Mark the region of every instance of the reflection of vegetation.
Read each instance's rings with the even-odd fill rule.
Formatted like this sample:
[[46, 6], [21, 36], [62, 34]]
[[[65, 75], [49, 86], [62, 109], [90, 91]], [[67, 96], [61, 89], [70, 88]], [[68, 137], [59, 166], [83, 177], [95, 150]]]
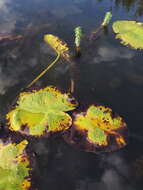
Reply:
[[[123, 132], [127, 131], [126, 123], [122, 120], [122, 118], [118, 116], [114, 117], [111, 109], [110, 108], [106, 108], [102, 106], [95, 106], [93, 105], [89, 107], [87, 111], [76, 115], [73, 124], [73, 128], [71, 128], [71, 132], [70, 136], [72, 139], [67, 140], [70, 144], [75, 143], [75, 145], [80, 147], [87, 151], [95, 152], [99, 150], [109, 151], [120, 148], [126, 145], [126, 137], [124, 137]], [[80, 136], [79, 139], [75, 139], [76, 133]], [[75, 133], [72, 132], [75, 131]]]
[[129, 45], [134, 48], [137, 49], [143, 49], [143, 23], [139, 23], [134, 21], [130, 21], [123, 20], [119, 21], [115, 21], [113, 24], [113, 29], [116, 34], [117, 34], [116, 37], [117, 39], [121, 39], [122, 40], [121, 43], [125, 45]]
[[5, 144], [1, 142], [0, 143], [0, 189], [3, 190], [28, 190], [30, 186], [30, 182], [26, 177], [28, 178], [30, 169], [28, 168], [29, 166], [29, 161], [25, 153], [26, 144], [27, 146], [28, 142], [25, 140], [20, 143], [16, 145], [17, 144], [10, 144], [12, 143]]
[[0, 34], [0, 41], [8, 41], [17, 40], [23, 38], [23, 36], [21, 35], [5, 34]]
[[37, 91], [27, 92], [21, 93], [15, 109], [8, 113], [7, 118], [9, 120], [10, 128], [13, 131], [17, 131], [31, 135], [40, 136], [44, 134], [46, 132], [54, 132], [63, 131], [67, 129], [71, 126], [72, 122], [72, 121], [71, 117], [67, 114], [65, 112], [75, 109], [77, 105], [73, 98], [69, 97], [69, 94], [63, 94], [59, 91], [56, 89], [52, 87], [48, 87]]
[[142, 181], [143, 173], [143, 156], [139, 157], [141, 158], [136, 159], [133, 165], [134, 170], [135, 174], [135, 176], [138, 178], [136, 179], [141, 179]]
[[130, 8], [137, 6], [136, 13], [135, 12], [136, 16], [140, 16], [143, 15], [143, 1], [141, 0], [115, 0], [117, 6], [120, 4], [122, 4], [123, 8], [124, 6], [129, 12]]

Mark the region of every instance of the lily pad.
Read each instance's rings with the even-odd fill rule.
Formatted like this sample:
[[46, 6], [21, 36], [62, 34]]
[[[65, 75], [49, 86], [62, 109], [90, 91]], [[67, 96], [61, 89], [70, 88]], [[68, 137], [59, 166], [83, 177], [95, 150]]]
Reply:
[[113, 23], [113, 29], [116, 34], [116, 39], [121, 39], [121, 42], [122, 44], [130, 46], [135, 49], [143, 49], [143, 23], [134, 21], [122, 20], [118, 20]]
[[75, 115], [75, 119], [74, 120], [73, 125], [64, 135], [65, 140], [70, 144], [80, 148], [88, 152], [112, 151], [123, 147], [127, 144], [127, 137], [128, 131], [126, 123], [123, 120], [120, 116], [115, 116], [110, 108], [107, 108], [103, 106], [99, 106], [91, 105], [87, 110], [86, 112], [82, 112], [77, 114], [73, 114]]
[[29, 175], [30, 170], [29, 165], [29, 161], [25, 151], [25, 149], [28, 143], [26, 140], [24, 140], [18, 144], [14, 144], [10, 143], [5, 144], [2, 142], [0, 142], [0, 189], [3, 190], [27, 190], [29, 189], [31, 185]]
[[63, 94], [58, 90], [52, 86], [39, 90], [38, 91], [34, 90], [31, 92], [25, 92], [21, 93], [19, 99], [18, 99], [16, 108], [11, 111], [7, 114], [7, 118], [9, 122], [9, 129], [13, 131], [17, 131], [28, 135], [40, 136], [45, 134], [44, 133], [54, 132], [58, 132], [66, 130], [71, 126], [72, 122], [72, 120], [70, 116], [66, 113], [64, 112], [70, 111], [76, 108], [77, 104], [77, 103], [74, 98], [69, 95], [71, 94]]

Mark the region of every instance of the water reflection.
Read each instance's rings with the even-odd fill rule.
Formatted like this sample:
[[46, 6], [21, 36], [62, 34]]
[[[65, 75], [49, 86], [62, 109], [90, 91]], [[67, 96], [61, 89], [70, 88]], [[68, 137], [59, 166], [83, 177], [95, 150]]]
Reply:
[[111, 46], [107, 45], [107, 46], [105, 45], [103, 46], [102, 46], [98, 49], [97, 54], [98, 55], [94, 58], [93, 63], [97, 63], [98, 64], [102, 62], [102, 63], [105, 62], [111, 62], [109, 63], [116, 61], [118, 58], [118, 60], [122, 59], [126, 60], [125, 59], [129, 60], [133, 58], [135, 54], [135, 53], [130, 50], [129, 50], [126, 48], [117, 47], [113, 47], [110, 45]]
[[143, 14], [143, 1], [141, 0], [115, 0], [115, 2], [117, 6], [121, 4], [122, 6], [126, 8], [127, 11], [131, 11], [129, 10], [135, 7], [136, 8], [135, 13], [136, 16], [142, 16]]
[[[115, 3], [116, 7], [119, 7], [120, 5], [125, 8], [127, 12], [128, 12], [134, 9], [134, 15], [137, 17], [139, 17], [143, 15], [143, 1], [141, 0], [111, 0], [109, 1], [110, 7], [111, 11], [112, 10]], [[107, 3], [103, 0], [99, 0], [97, 1]]]

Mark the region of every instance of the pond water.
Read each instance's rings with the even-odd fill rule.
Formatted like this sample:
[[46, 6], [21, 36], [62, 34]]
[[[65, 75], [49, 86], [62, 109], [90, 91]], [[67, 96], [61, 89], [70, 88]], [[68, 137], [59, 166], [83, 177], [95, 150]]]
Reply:
[[[5, 34], [20, 34], [25, 36], [20, 40], [0, 42], [0, 116], [3, 120], [5, 114], [8, 110], [11, 103], [15, 96], [19, 93], [20, 89], [24, 87], [55, 58], [55, 53], [43, 40], [43, 35], [47, 33], [51, 33], [58, 36], [62, 39], [67, 42], [72, 52], [74, 53], [74, 28], [79, 25], [83, 28], [85, 40], [82, 44], [82, 56], [75, 59], [77, 70], [77, 79], [76, 83], [77, 87], [75, 94], [76, 98], [82, 103], [89, 103], [93, 102], [111, 107], [116, 112], [124, 118], [128, 125], [130, 132], [129, 144], [124, 148], [114, 152], [97, 155], [92, 153], [85, 153], [75, 149], [64, 143], [62, 139], [51, 140], [47, 141], [46, 139], [39, 140], [35, 139], [31, 142], [36, 155], [35, 169], [34, 167], [35, 183], [39, 190], [45, 190], [49, 189], [54, 190], [127, 190], [138, 190], [143, 189], [143, 130], [142, 128], [143, 122], [143, 55], [142, 51], [133, 50], [120, 44], [115, 38], [112, 28], [113, 21], [120, 19], [143, 21], [143, 0], [26, 0], [22, 1], [18, 0], [0, 0], [0, 33]], [[69, 90], [69, 65], [66, 61], [61, 59], [46, 75], [37, 82], [36, 86], [43, 87], [47, 85], [53, 85], [65, 91]], [[101, 24], [104, 16], [107, 11], [112, 11], [113, 17], [107, 31], [102, 31], [96, 40], [91, 45], [85, 38]]]

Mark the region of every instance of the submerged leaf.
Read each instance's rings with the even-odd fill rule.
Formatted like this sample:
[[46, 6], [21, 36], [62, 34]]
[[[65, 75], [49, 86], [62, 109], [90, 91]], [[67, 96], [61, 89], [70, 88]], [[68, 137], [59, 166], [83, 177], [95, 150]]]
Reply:
[[1, 142], [0, 143], [0, 189], [3, 190], [27, 190], [29, 189], [31, 184], [30, 185], [29, 174], [30, 170], [29, 165], [29, 161], [26, 155], [25, 150], [26, 147], [28, 143], [26, 140], [25, 140], [20, 143], [16, 145], [17, 144], [10, 144], [12, 143], [5, 144]]
[[48, 87], [37, 91], [27, 92], [21, 93], [16, 108], [7, 114], [7, 118], [9, 122], [9, 128], [13, 131], [19, 131], [19, 132], [31, 135], [40, 136], [44, 134], [46, 132], [57, 132], [62, 131], [67, 129], [71, 126], [72, 122], [72, 121], [71, 117], [67, 114], [65, 112], [72, 110], [76, 108], [77, 104], [74, 99], [68, 94], [63, 94], [55, 88], [53, 87]]
[[81, 113], [76, 115], [74, 121], [73, 126], [65, 135], [65, 137], [66, 141], [85, 150], [86, 151], [92, 152], [105, 151], [111, 151], [123, 147], [127, 144], [126, 140], [127, 128], [126, 124], [122, 119], [122, 118], [118, 116], [114, 117], [111, 109], [110, 108], [106, 108], [103, 106], [97, 106], [91, 105], [88, 109], [86, 113], [85, 112], [81, 112]]
[[60, 37], [55, 36], [51, 34], [47, 34], [45, 35], [44, 36], [44, 41], [50, 45], [56, 52], [62, 56], [67, 60], [69, 60], [70, 57], [68, 45], [62, 40], [58, 38]]
[[143, 23], [138, 22], [134, 21], [122, 20], [118, 20], [120, 21], [115, 21], [113, 24], [113, 29], [116, 34], [116, 39], [120, 39], [122, 40], [121, 43], [125, 45], [128, 45], [135, 49], [143, 49]]
[[2, 41], [6, 41], [9, 40], [7, 41], [17, 40], [23, 38], [23, 36], [21, 35], [7, 34], [0, 34], [0, 42]]

